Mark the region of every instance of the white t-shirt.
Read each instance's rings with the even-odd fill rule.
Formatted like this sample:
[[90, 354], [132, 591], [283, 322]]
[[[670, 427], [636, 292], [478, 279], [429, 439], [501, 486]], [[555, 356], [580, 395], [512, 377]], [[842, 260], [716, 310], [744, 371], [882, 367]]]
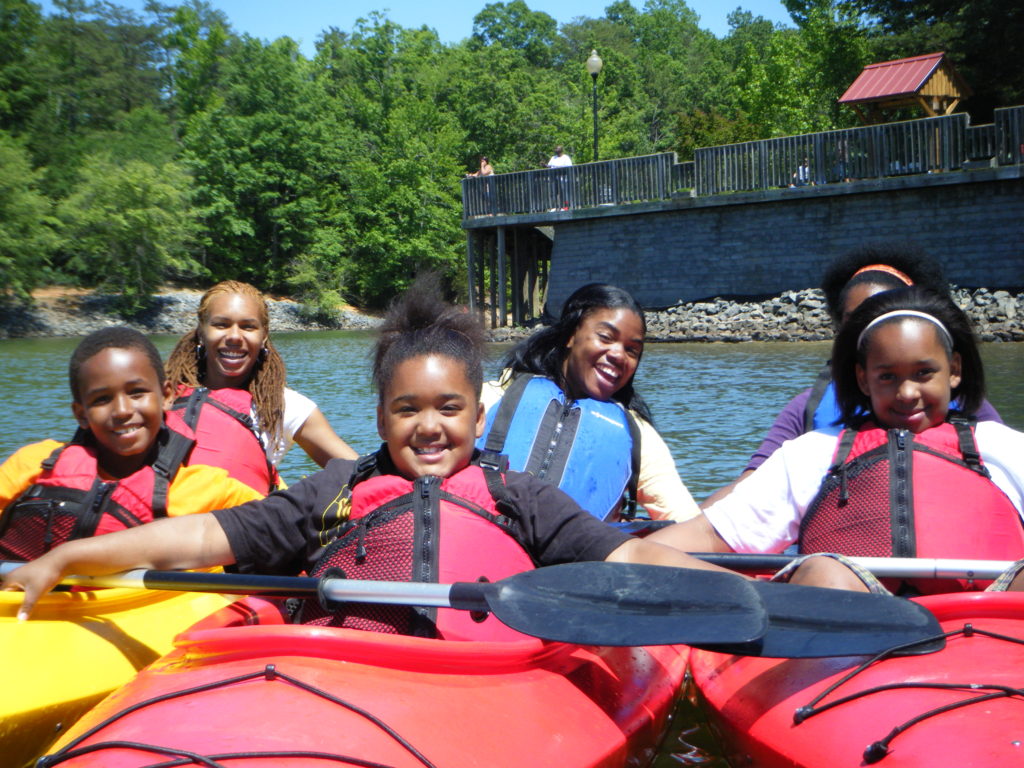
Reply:
[[[753, 473], [741, 481], [730, 494], [703, 512], [722, 539], [735, 551], [743, 553], [763, 553], [780, 552], [797, 540], [802, 519], [827, 473], [837, 446], [837, 432], [813, 431], [786, 442]], [[1024, 508], [1024, 434], [999, 423], [986, 421], [978, 423], [975, 429], [976, 440], [982, 459], [994, 482], [1009, 498], [1020, 513]]]
[[282, 434], [275, 444], [265, 431], [261, 431], [261, 439], [267, 451], [268, 458], [275, 468], [294, 442], [294, 436], [317, 407], [314, 401], [303, 395], [285, 386], [284, 395], [284, 410], [281, 427]]
[[568, 167], [573, 165], [572, 161], [569, 155], [563, 153], [562, 155], [553, 155], [549, 160], [547, 165], [550, 168]]

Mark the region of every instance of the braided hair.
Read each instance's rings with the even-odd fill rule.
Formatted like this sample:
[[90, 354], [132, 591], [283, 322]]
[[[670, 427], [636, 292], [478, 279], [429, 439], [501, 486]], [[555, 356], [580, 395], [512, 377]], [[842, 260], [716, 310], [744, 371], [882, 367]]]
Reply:
[[269, 312], [265, 298], [258, 289], [247, 283], [229, 280], [218, 283], [204, 293], [198, 306], [196, 327], [182, 336], [168, 358], [166, 366], [168, 379], [172, 382], [176, 393], [182, 387], [202, 387], [206, 372], [206, 361], [203, 342], [203, 326], [210, 321], [210, 304], [217, 296], [235, 294], [255, 299], [259, 310], [259, 320], [268, 333], [264, 348], [265, 353], [261, 353], [251, 369], [246, 388], [252, 396], [258, 422], [262, 430], [275, 439], [280, 432], [283, 418], [286, 371], [284, 363], [269, 337]]

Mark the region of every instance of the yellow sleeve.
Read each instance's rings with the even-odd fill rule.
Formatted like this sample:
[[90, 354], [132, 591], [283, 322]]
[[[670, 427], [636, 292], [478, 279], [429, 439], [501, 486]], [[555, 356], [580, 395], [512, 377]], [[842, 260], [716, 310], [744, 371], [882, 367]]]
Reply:
[[230, 477], [225, 469], [206, 465], [190, 465], [180, 469], [168, 490], [168, 516], [177, 516], [207, 512], [217, 509], [229, 508], [253, 500], [263, 498], [263, 495], [240, 481]]
[[630, 411], [630, 415], [638, 425], [641, 437], [641, 463], [637, 494], [638, 504], [646, 509], [652, 519], [669, 519], [679, 522], [701, 515], [700, 509], [678, 474], [674, 460], [667, 445], [652, 424]]
[[4, 509], [30, 487], [42, 472], [42, 462], [63, 444], [53, 440], [45, 440], [21, 447], [0, 466], [0, 510]]

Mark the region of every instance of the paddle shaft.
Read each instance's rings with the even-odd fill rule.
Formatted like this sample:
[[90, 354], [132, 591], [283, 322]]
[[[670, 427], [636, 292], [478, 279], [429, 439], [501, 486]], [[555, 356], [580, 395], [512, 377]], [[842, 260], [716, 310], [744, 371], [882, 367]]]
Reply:
[[[385, 604], [464, 608], [468, 610], [487, 610], [485, 599], [472, 599], [471, 590], [452, 590], [459, 585], [340, 579], [325, 579], [284, 576], [134, 569], [120, 573], [94, 576], [70, 575], [62, 579], [62, 584], [73, 586], [165, 590], [273, 597], [317, 597], [321, 591], [331, 600]], [[21, 564], [6, 562], [0, 564], [0, 575], [6, 574]]]
[[[1012, 565], [1014, 561], [999, 561], [941, 558], [850, 557], [849, 559], [865, 568], [879, 578], [919, 578], [950, 579], [954, 578], [988, 580], [997, 578], [1000, 574]], [[775, 572], [795, 560], [793, 556], [781, 554], [693, 553], [701, 560], [740, 572]]]

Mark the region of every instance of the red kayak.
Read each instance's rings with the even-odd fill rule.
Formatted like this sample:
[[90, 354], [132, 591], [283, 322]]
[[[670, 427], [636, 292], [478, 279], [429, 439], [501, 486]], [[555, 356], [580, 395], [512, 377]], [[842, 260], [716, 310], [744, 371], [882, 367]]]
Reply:
[[972, 592], [922, 597], [919, 602], [935, 613], [948, 637], [944, 650], [928, 654], [885, 657], [840, 657], [796, 660], [741, 657], [696, 650], [691, 653], [691, 673], [711, 725], [730, 765], [763, 768], [823, 767], [838, 768], [876, 764], [884, 768], [1001, 768], [1024, 765], [1024, 594]]
[[679, 646], [640, 648], [590, 647], [528, 639], [499, 642], [459, 642], [287, 624], [271, 602], [250, 597], [224, 609], [177, 638], [175, 648], [82, 718], [39, 765], [126, 767], [167, 765], [244, 766], [381, 766], [507, 767], [643, 766], [653, 760], [679, 692], [689, 650]]

